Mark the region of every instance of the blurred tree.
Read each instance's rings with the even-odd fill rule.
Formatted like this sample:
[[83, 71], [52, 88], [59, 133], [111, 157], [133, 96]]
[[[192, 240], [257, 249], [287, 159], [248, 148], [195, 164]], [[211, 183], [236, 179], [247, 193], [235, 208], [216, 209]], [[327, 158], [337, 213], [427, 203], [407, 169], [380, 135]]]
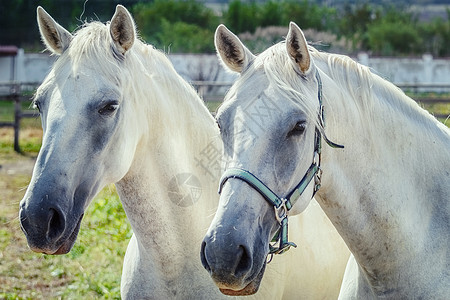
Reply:
[[394, 21], [385, 19], [370, 26], [367, 33], [368, 47], [372, 53], [378, 55], [391, 56], [396, 54], [405, 55], [418, 54], [423, 41], [417, 29], [409, 24], [405, 23], [400, 20]]
[[174, 23], [170, 22], [165, 19], [161, 19], [161, 30], [155, 35], [162, 48], [168, 53], [174, 52], [177, 53], [213, 53], [215, 50], [213, 41], [214, 34], [211, 30], [205, 29], [197, 25], [179, 21]]
[[228, 10], [223, 12], [223, 20], [227, 27], [232, 31], [236, 33], [247, 32], [254, 32], [258, 26], [259, 22], [259, 11], [261, 6], [256, 4], [255, 2], [248, 3], [244, 3], [238, 0], [234, 0], [229, 3]]
[[307, 0], [295, 1], [288, 1], [282, 2], [283, 8], [283, 17], [280, 25], [285, 26], [292, 20], [302, 28], [307, 29], [314, 29], [318, 31], [333, 31], [337, 18], [337, 12], [335, 8], [319, 5]]
[[341, 12], [341, 18], [337, 21], [337, 25], [333, 31], [340, 36], [344, 36], [348, 38], [352, 41], [352, 45], [354, 49], [367, 50], [368, 48], [368, 42], [366, 33], [371, 24], [376, 20], [380, 18], [382, 13], [381, 10], [372, 6], [367, 3], [352, 5], [346, 4]]
[[[219, 23], [219, 19], [212, 10], [203, 5], [202, 3], [192, 0], [183, 1], [179, 0], [171, 0], [167, 1], [157, 0], [153, 2], [142, 2], [138, 3], [132, 7], [132, 12], [143, 39], [159, 48], [167, 48], [171, 43], [173, 51], [178, 50], [198, 52], [198, 49], [212, 49], [208, 52], [213, 51], [213, 33], [216, 27]], [[206, 31], [209, 31], [209, 38], [199, 42], [212, 44], [209, 48], [205, 45], [195, 46], [193, 50], [186, 47], [188, 45], [195, 45], [187, 40], [187, 36], [197, 39], [197, 34], [200, 34], [204, 39], [206, 35]], [[183, 47], [182, 44], [181, 40], [185, 41]], [[177, 33], [182, 35], [177, 37]]]
[[380, 12], [373, 7], [367, 3], [352, 5], [346, 4], [341, 12], [341, 16], [337, 30], [339, 34], [348, 36], [353, 34], [356, 32], [365, 32], [370, 24], [376, 19], [380, 17]]
[[420, 24], [419, 31], [422, 37], [425, 41], [421, 50], [424, 52], [427, 52], [435, 56], [441, 57], [450, 56], [450, 9], [447, 9], [447, 19], [445, 20], [441, 18], [436, 18], [427, 23]]
[[120, 3], [129, 8], [139, 0], [98, 0], [94, 1], [76, 0], [16, 0], [12, 1], [4, 0], [0, 0], [0, 29], [0, 44], [11, 44], [30, 49], [42, 49], [36, 18], [36, 10], [37, 6], [42, 6], [57, 22], [70, 31], [73, 31], [85, 21], [98, 20], [104, 22], [108, 21], [112, 16], [115, 10], [115, 6]]
[[227, 9], [220, 14], [207, 7], [199, 0], [69, 0], [0, 0], [0, 44], [12, 44], [28, 49], [41, 50], [42, 46], [40, 42], [36, 19], [36, 6], [41, 5], [66, 29], [73, 31], [87, 21], [97, 20], [103, 22], [109, 21], [118, 2], [129, 8], [136, 21], [139, 32], [143, 39], [159, 48], [168, 49], [173, 52], [214, 52], [212, 37], [217, 25], [222, 22], [236, 34], [250, 32], [249, 37], [257, 39], [258, 47], [262, 47], [264, 40], [268, 41], [268, 46], [275, 41], [282, 39], [282, 34], [278, 36], [278, 30], [268, 32], [262, 29], [282, 26], [286, 28], [290, 21], [294, 21], [303, 29], [311, 29], [318, 33], [327, 32], [336, 37], [333, 43], [351, 44], [353, 51], [371, 51], [376, 54], [395, 55], [419, 54], [427, 52], [437, 56], [450, 56], [450, 12], [447, 10], [447, 17], [420, 23], [418, 19], [406, 6], [387, 4], [386, 0], [368, 1], [353, 1], [346, 4], [330, 8], [321, 2], [310, 0], [270, 0], [266, 1], [250, 0], [231, 0]]
[[385, 10], [378, 18], [374, 19], [368, 28], [365, 36], [367, 39], [367, 45], [363, 46], [371, 50], [374, 54], [381, 55], [393, 55], [397, 54], [404, 55], [419, 54], [422, 47], [423, 41], [418, 30], [418, 20], [416, 16], [404, 9], [400, 9], [389, 5]]
[[282, 2], [268, 1], [262, 5], [258, 11], [259, 13], [258, 17], [259, 21], [256, 27], [261, 27], [263, 28], [268, 26], [272, 26], [283, 25], [287, 26], [288, 23], [282, 25], [283, 21], [283, 10], [284, 6]]

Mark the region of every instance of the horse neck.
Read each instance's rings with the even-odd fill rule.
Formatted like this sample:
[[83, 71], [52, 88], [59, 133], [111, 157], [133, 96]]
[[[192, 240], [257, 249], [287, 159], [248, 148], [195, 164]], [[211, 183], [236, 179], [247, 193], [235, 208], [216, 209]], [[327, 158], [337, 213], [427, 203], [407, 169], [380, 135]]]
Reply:
[[[175, 71], [164, 55], [158, 53], [159, 64], [151, 66], [154, 71], [157, 67], [159, 73], [152, 74], [150, 81], [145, 83], [151, 96], [147, 104], [151, 107], [139, 107], [138, 109], [145, 112], [142, 118], [143, 133], [135, 154], [133, 163], [126, 176], [116, 184], [125, 210], [141, 249], [145, 249], [154, 261], [171, 262], [165, 268], [166, 274], [170, 274], [170, 266], [183, 266], [199, 254], [201, 241], [212, 219], [218, 200], [215, 182], [219, 176], [220, 169], [205, 165], [204, 151], [211, 151], [220, 154], [222, 150], [217, 128], [213, 118], [191, 86], [186, 83]], [[200, 181], [201, 195], [197, 202], [187, 207], [177, 205], [177, 193], [182, 191], [172, 190], [177, 183], [176, 176], [182, 174], [192, 174]]]
[[[370, 282], [384, 281], [381, 289], [389, 285], [389, 280], [394, 284], [398, 284], [399, 271], [412, 278], [416, 276], [403, 268], [422, 259], [422, 266], [432, 267], [439, 259], [426, 254], [424, 250], [426, 245], [433, 249], [443, 241], [435, 236], [448, 231], [448, 221], [449, 213], [447, 201], [450, 190], [449, 184], [450, 152], [441, 150], [448, 148], [450, 141], [448, 129], [420, 108], [410, 99], [377, 76], [370, 74], [364, 69], [358, 69], [359, 74], [351, 73], [346, 70], [331, 70], [329, 60], [318, 64], [324, 72], [325, 116], [325, 130], [329, 138], [340, 144], [344, 144], [345, 149], [333, 149], [325, 145], [323, 149], [323, 171], [322, 188], [316, 196], [322, 207], [346, 242]], [[342, 82], [356, 82], [355, 86], [343, 85]], [[336, 72], [341, 74], [342, 81], [336, 80]], [[436, 232], [430, 232], [430, 228], [436, 228]], [[448, 237], [440, 236], [448, 241]]]

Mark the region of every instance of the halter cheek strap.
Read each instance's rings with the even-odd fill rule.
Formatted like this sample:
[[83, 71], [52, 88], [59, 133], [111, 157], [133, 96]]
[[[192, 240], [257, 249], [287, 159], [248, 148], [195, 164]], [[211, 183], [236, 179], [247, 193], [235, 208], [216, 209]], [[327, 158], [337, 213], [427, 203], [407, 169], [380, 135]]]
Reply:
[[[313, 178], [321, 172], [320, 168], [317, 164], [313, 163], [297, 186], [284, 198], [278, 196], [258, 178], [249, 171], [238, 168], [229, 168], [222, 176], [219, 187], [219, 194], [220, 194], [225, 183], [229, 179], [240, 179], [248, 184], [262, 195], [274, 208], [275, 217], [279, 224], [280, 228], [272, 239], [273, 244], [279, 242], [278, 247], [270, 244], [269, 254], [281, 254], [287, 251], [291, 246], [296, 247], [296, 244], [288, 241], [288, 213], [295, 203], [296, 199], [302, 194]], [[316, 181], [314, 190], [314, 194], [320, 186], [320, 182]]]
[[[337, 148], [344, 148], [344, 146], [336, 144], [328, 140], [325, 134], [321, 134], [320, 130], [316, 127], [315, 138], [315, 145], [313, 162], [299, 183], [284, 197], [279, 197], [266, 185], [259, 179], [249, 171], [238, 168], [231, 168], [226, 170], [220, 179], [219, 190], [219, 195], [228, 179], [240, 179], [248, 184], [262, 195], [274, 208], [275, 217], [279, 224], [280, 228], [272, 239], [274, 245], [270, 245], [269, 254], [281, 254], [289, 250], [291, 246], [296, 247], [296, 244], [288, 241], [288, 214], [295, 202], [302, 194], [313, 179], [315, 179], [313, 197], [320, 187], [322, 171], [320, 167], [321, 157], [321, 144], [322, 136], [330, 147]], [[319, 114], [320, 127], [324, 128], [324, 110], [322, 102], [322, 84], [320, 76], [317, 70], [316, 77], [318, 84]], [[279, 242], [278, 246], [275, 245]]]

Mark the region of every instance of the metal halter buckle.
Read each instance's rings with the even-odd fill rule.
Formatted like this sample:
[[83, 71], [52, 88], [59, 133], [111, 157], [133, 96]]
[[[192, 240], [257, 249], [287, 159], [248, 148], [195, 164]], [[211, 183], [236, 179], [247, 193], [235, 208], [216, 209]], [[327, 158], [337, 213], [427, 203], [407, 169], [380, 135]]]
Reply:
[[288, 214], [288, 210], [286, 204], [288, 201], [287, 199], [283, 198], [281, 198], [281, 203], [278, 207], [274, 206], [274, 210], [276, 219], [281, 226], [283, 219], [287, 218]]

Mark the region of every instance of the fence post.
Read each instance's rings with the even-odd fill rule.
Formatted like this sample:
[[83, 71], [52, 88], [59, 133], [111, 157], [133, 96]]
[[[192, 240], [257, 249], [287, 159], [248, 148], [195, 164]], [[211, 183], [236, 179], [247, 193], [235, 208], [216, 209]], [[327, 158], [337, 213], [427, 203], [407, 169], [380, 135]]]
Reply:
[[21, 119], [21, 110], [20, 91], [20, 87], [17, 83], [13, 85], [13, 89], [11, 94], [13, 95], [15, 112], [14, 123], [14, 150], [19, 153], [21, 153], [19, 142], [20, 121]]

